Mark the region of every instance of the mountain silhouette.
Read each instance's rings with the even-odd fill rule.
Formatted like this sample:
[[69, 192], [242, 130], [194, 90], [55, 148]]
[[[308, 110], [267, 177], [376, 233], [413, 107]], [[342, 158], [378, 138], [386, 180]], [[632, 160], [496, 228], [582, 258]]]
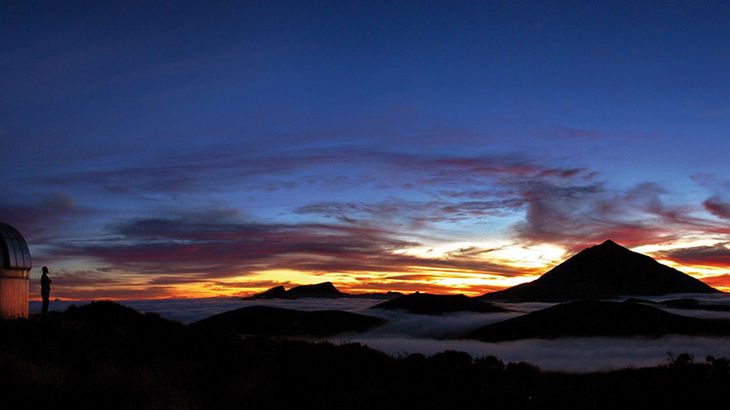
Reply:
[[302, 311], [264, 306], [250, 306], [215, 315], [191, 324], [191, 328], [214, 334], [238, 334], [276, 336], [297, 336], [301, 335], [318, 336], [328, 336], [344, 332], [362, 332], [385, 323], [385, 319], [348, 312], [331, 310], [319, 311]]
[[317, 284], [298, 286], [286, 291], [286, 298], [296, 299], [299, 298], [340, 298], [345, 296], [330, 282], [325, 282]]
[[508, 320], [488, 325], [468, 333], [463, 336], [491, 342], [535, 338], [586, 337], [650, 336], [655, 337], [667, 334], [698, 335], [730, 335], [730, 320], [702, 319], [676, 315], [648, 305], [630, 302], [586, 301], [576, 301], [557, 305]]
[[251, 298], [260, 299], [269, 299], [286, 298], [286, 291], [284, 286], [277, 286], [262, 293], [255, 295]]
[[266, 291], [249, 297], [243, 298], [245, 300], [270, 299], [288, 299], [311, 298], [325, 298], [329, 299], [338, 298], [357, 298], [380, 299], [390, 299], [404, 295], [399, 292], [376, 293], [356, 294], [350, 294], [339, 291], [330, 281], [318, 284], [297, 286], [288, 290], [281, 286], [277, 286]]
[[533, 282], [515, 286], [505, 290], [486, 294], [479, 298], [483, 300], [518, 302], [536, 301], [541, 302], [556, 302], [585, 299], [599, 299], [614, 298], [624, 295], [661, 295], [675, 293], [715, 293], [719, 291], [696, 279], [675, 269], [659, 263], [650, 257], [631, 251], [608, 239], [604, 243], [583, 250], [549, 271]]
[[482, 312], [506, 312], [507, 310], [487, 302], [482, 301], [462, 295], [437, 295], [421, 293], [412, 294], [401, 296], [374, 306], [371, 308], [386, 309], [402, 309], [412, 313], [433, 315], [459, 311]]
[[286, 291], [283, 286], [277, 286], [266, 291], [243, 299], [287, 299], [310, 298], [328, 298], [328, 299], [345, 297], [346, 295], [341, 292], [330, 282], [326, 282], [317, 284], [297, 286]]

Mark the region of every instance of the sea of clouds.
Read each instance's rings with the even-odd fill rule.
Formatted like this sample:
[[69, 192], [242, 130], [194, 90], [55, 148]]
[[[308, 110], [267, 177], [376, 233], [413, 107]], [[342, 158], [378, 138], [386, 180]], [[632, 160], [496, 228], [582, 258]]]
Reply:
[[[675, 354], [686, 352], [694, 355], [700, 362], [708, 355], [719, 357], [730, 357], [730, 337], [695, 337], [670, 335], [659, 338], [584, 338], [534, 339], [494, 343], [489, 343], [472, 340], [451, 340], [446, 337], [547, 307], [552, 304], [539, 303], [502, 304], [514, 312], [502, 313], [476, 313], [466, 312], [434, 316], [371, 308], [383, 300], [364, 299], [242, 300], [238, 298], [134, 300], [119, 302], [142, 312], [155, 312], [168, 319], [189, 323], [223, 312], [247, 306], [263, 305], [302, 310], [341, 310], [383, 317], [389, 321], [385, 325], [361, 334], [341, 334], [329, 339], [336, 343], [357, 342], [396, 356], [417, 353], [430, 355], [446, 350], [464, 351], [475, 357], [493, 355], [505, 361], [526, 361], [547, 370], [581, 372], [609, 370], [630, 367], [641, 367], [667, 363], [668, 352]], [[715, 294], [711, 295], [682, 294], [645, 299], [657, 301], [689, 297], [705, 303], [730, 305], [730, 294]], [[694, 310], [664, 309], [673, 313], [702, 318], [717, 318], [730, 319], [730, 312]], [[88, 302], [52, 301], [51, 310], [63, 311], [72, 304], [80, 305]], [[31, 301], [30, 312], [40, 312], [40, 302]]]

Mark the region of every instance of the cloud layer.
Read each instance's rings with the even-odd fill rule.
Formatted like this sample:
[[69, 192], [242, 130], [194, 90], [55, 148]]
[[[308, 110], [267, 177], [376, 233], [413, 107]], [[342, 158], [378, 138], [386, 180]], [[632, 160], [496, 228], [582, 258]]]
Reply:
[[[235, 298], [206, 298], [200, 299], [157, 300], [127, 301], [123, 303], [143, 312], [156, 312], [167, 318], [188, 323], [216, 314], [241, 307], [261, 304], [299, 310], [317, 310], [330, 309], [343, 310], [384, 317], [390, 322], [367, 333], [354, 335], [350, 334], [336, 336], [331, 339], [336, 342], [359, 342], [393, 355], [404, 355], [414, 353], [430, 355], [446, 350], [464, 351], [475, 357], [494, 355], [505, 361], [523, 361], [537, 365], [544, 370], [580, 372], [613, 370], [628, 367], [652, 366], [667, 363], [667, 351], [676, 354], [686, 352], [692, 354], [700, 361], [707, 355], [718, 357], [730, 357], [730, 338], [704, 337], [693, 337], [670, 335], [659, 338], [569, 338], [549, 340], [522, 340], [498, 343], [487, 343], [470, 340], [438, 340], [443, 335], [469, 330], [515, 316], [521, 313], [491, 314], [466, 313], [437, 316], [416, 315], [398, 311], [387, 311], [369, 308], [381, 301], [368, 299], [344, 299], [324, 300], [320, 299], [245, 301]], [[718, 313], [723, 313], [723, 318], [728, 318], [728, 312], [679, 311], [671, 310], [675, 313], [686, 314], [704, 318], [716, 318]], [[726, 295], [683, 295], [690, 297], [706, 298], [709, 303], [730, 303]], [[509, 308], [525, 312], [543, 308], [545, 304], [511, 304]], [[71, 302], [52, 302], [51, 309], [65, 310]], [[40, 302], [31, 302], [30, 311], [35, 312], [40, 310]]]
[[[677, 201], [677, 196], [657, 182], [644, 182], [619, 190], [588, 167], [549, 165], [550, 161], [518, 154], [428, 155], [353, 147], [291, 149], [282, 154], [210, 147], [203, 152], [181, 154], [132, 168], [124, 167], [95, 172], [63, 173], [37, 177], [37, 184], [77, 192], [103, 193], [131, 203], [131, 208], [120, 209], [116, 218], [106, 218], [105, 203], [78, 199], [60, 192], [39, 195], [36, 202], [24, 206], [0, 197], [1, 208], [38, 248], [42, 264], [84, 260], [85, 268], [62, 268], [56, 289], [62, 297], [89, 297], [95, 283], [108, 285], [98, 296], [134, 297], [134, 288], [150, 296], [172, 296], [196, 286], [205, 293], [250, 292], [291, 279], [261, 277], [259, 273], [273, 270], [302, 272], [315, 281], [333, 280], [345, 289], [364, 291], [389, 290], [483, 293], [506, 286], [486, 279], [533, 277], [561, 260], [555, 257], [527, 265], [517, 257], [504, 257], [506, 250], [548, 245], [564, 249], [562, 257], [609, 238], [628, 246], [675, 243], [685, 238], [701, 236], [717, 238], [717, 244], [701, 247], [681, 247], [654, 255], [680, 264], [728, 267], [727, 249], [721, 240], [730, 236], [724, 217], [727, 205], [717, 193], [697, 204]], [[222, 198], [191, 210], [187, 204], [200, 202], [194, 196], [206, 194]], [[239, 202], [237, 191], [249, 202], [246, 207], [224, 206]], [[715, 283], [726, 284], [720, 276]]]

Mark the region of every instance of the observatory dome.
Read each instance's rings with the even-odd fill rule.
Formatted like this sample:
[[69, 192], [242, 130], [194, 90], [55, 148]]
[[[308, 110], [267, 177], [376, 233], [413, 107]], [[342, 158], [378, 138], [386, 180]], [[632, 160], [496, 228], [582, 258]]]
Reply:
[[31, 257], [27, 243], [21, 234], [13, 226], [0, 222], [0, 317], [4, 318], [21, 317], [28, 317], [29, 272], [32, 266]]
[[3, 269], [30, 270], [32, 266], [30, 253], [26, 241], [18, 231], [13, 227], [4, 223], [0, 223], [0, 261]]

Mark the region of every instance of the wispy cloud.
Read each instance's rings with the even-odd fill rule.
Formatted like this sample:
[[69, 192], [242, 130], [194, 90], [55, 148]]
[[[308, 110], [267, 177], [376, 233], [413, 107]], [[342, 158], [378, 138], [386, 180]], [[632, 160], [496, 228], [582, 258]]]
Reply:
[[714, 196], [714, 197], [709, 198], [703, 202], [703, 205], [706, 210], [712, 214], [720, 218], [726, 219], [730, 219], [730, 202], [723, 201], [718, 197]]
[[[226, 282], [230, 286], [229, 280], [234, 280], [263, 271], [276, 269], [308, 272], [314, 275], [334, 274], [351, 278], [370, 274], [370, 279], [355, 288], [378, 290], [390, 287], [386, 290], [413, 289], [442, 291], [448, 287], [419, 283], [419, 279], [433, 279], [438, 272], [450, 271], [459, 272], [464, 271], [511, 276], [521, 274], [513, 268], [477, 258], [478, 252], [453, 253], [445, 256], [423, 257], [403, 252], [421, 243], [402, 238], [400, 233], [385, 229], [349, 224], [270, 224], [235, 222], [224, 212], [208, 215], [193, 214], [169, 218], [132, 220], [110, 227], [115, 238], [89, 243], [71, 243], [55, 242], [48, 252], [49, 258], [83, 258], [111, 268], [108, 272], [100, 271], [64, 275], [63, 285], [69, 288], [84, 288], [100, 283], [115, 287], [125, 281], [132, 286], [168, 286], [207, 282]], [[261, 285], [258, 278], [245, 286]]]
[[728, 248], [728, 243], [719, 243], [709, 246], [702, 246], [681, 248], [660, 252], [657, 256], [674, 261], [680, 264], [691, 265], [698, 265], [722, 267], [730, 267], [730, 248]]
[[5, 222], [11, 223], [29, 240], [35, 245], [44, 244], [57, 238], [61, 229], [72, 223], [95, 215], [99, 211], [79, 206], [73, 197], [63, 192], [56, 192], [29, 198], [10, 198], [0, 196], [0, 214]]
[[[571, 178], [587, 173], [584, 168], [565, 168], [545, 166], [519, 155], [500, 155], [454, 156], [421, 155], [355, 147], [311, 148], [299, 148], [293, 146], [283, 151], [259, 150], [253, 153], [248, 147], [226, 146], [216, 147], [147, 160], [140, 158], [135, 166], [110, 166], [92, 171], [57, 173], [36, 178], [36, 183], [67, 187], [86, 187], [113, 193], [179, 192], [230, 189], [231, 185], [265, 188], [264, 181], [259, 178], [266, 176], [286, 177], [285, 183], [290, 183], [293, 178], [303, 183], [312, 178], [317, 181], [332, 181], [332, 167], [346, 166], [356, 171], [377, 172], [379, 179], [392, 178], [388, 183], [410, 183], [415, 187], [457, 184], [461, 186], [467, 183], [508, 178]], [[339, 178], [355, 175], [356, 173], [340, 173]], [[283, 183], [283, 180], [270, 180], [271, 184]]]
[[[133, 279], [134, 286], [158, 286], [161, 291], [188, 284], [208, 282], [211, 288], [231, 287], [231, 282], [246, 287], [239, 278], [250, 276], [260, 286], [261, 278], [252, 276], [266, 270], [289, 270], [343, 280], [342, 286], [354, 288], [350, 281], [370, 276], [359, 289], [437, 291], [449, 288], [433, 282], [439, 275], [465, 273], [511, 277], [536, 274], [536, 270], [506, 265], [504, 260], [492, 258], [488, 246], [462, 244], [438, 253], [409, 252], [414, 248], [428, 249], [434, 243], [448, 243], [458, 229], [485, 226], [485, 234], [499, 236], [522, 246], [553, 244], [572, 252], [610, 238], [629, 246], [672, 242], [688, 233], [730, 234], [730, 230], [708, 214], [725, 219], [728, 205], [715, 195], [700, 205], [665, 201], [671, 192], [658, 183], [639, 183], [629, 190], [613, 187], [590, 168], [574, 165], [564, 166], [518, 154], [426, 155], [358, 147], [316, 148], [291, 148], [280, 152], [216, 148], [158, 159], [155, 163], [89, 172], [48, 175], [35, 182], [71, 190], [94, 190], [169, 206], [159, 196], [246, 193], [281, 191], [283, 200], [289, 191], [351, 190], [359, 195], [333, 195], [326, 200], [294, 201], [279, 214], [283, 219], [256, 220], [243, 209], [213, 209], [203, 212], [167, 209], [165, 217], [126, 217], [98, 228], [95, 240], [48, 240], [47, 258], [88, 260]], [[90, 210], [78, 207], [70, 197], [62, 195], [44, 200], [31, 207], [7, 207], [20, 225], [41, 226], [40, 221], [51, 224]], [[465, 291], [488, 290], [497, 286], [462, 281]], [[489, 232], [491, 224], [501, 224], [500, 232]], [[725, 260], [714, 255], [713, 267]], [[69, 282], [69, 287], [83, 288], [81, 283]]]
[[610, 238], [627, 245], [635, 246], [652, 243], [668, 243], [690, 233], [728, 233], [726, 227], [714, 221], [696, 215], [697, 207], [685, 205], [669, 205], [661, 197], [669, 192], [656, 183], [642, 183], [625, 192], [608, 189], [602, 184], [563, 186], [542, 182], [533, 182], [523, 185], [520, 194], [528, 205], [525, 221], [516, 225], [515, 230], [523, 240], [560, 244], [578, 249], [586, 245]]

